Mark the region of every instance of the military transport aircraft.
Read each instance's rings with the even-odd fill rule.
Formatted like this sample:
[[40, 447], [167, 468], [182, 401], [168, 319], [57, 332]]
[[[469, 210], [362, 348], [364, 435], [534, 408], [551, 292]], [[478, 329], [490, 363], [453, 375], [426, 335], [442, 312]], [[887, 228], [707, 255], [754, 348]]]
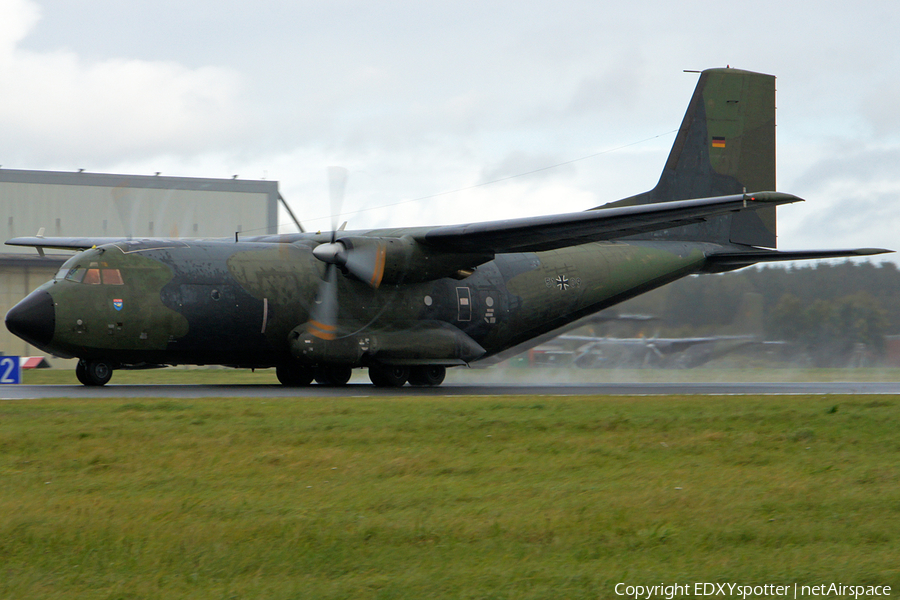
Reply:
[[115, 369], [185, 364], [275, 369], [282, 385], [346, 384], [353, 368], [365, 368], [376, 386], [440, 385], [448, 368], [518, 354], [581, 318], [689, 274], [725, 272], [761, 262], [870, 255], [888, 251], [883, 249], [776, 251], [775, 206], [801, 199], [775, 190], [775, 77], [729, 68], [703, 71], [657, 186], [648, 192], [578, 213], [450, 226], [276, 235], [230, 240], [71, 238], [27, 237], [7, 241], [10, 245], [79, 250], [55, 275], [6, 314], [7, 329], [36, 347], [60, 357], [78, 357], [77, 377], [85, 385], [105, 385]]

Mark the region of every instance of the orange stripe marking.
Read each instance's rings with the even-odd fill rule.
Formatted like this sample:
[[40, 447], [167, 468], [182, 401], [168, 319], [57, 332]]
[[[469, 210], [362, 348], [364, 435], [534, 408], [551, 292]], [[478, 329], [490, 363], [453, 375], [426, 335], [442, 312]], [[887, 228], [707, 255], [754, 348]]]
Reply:
[[337, 327], [320, 323], [316, 321], [308, 321], [308, 332], [315, 337], [325, 340], [332, 340], [336, 339], [336, 333]]
[[384, 246], [380, 246], [377, 251], [375, 263], [375, 267], [371, 281], [371, 286], [377, 289], [379, 287], [383, 277], [386, 259], [386, 249]]

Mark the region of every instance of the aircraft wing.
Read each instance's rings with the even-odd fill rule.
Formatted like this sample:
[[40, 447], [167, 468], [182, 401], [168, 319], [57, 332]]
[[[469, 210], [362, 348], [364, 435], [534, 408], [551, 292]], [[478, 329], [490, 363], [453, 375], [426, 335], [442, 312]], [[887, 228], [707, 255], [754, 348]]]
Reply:
[[[592, 242], [620, 238], [625, 236], [700, 222], [712, 217], [734, 211], [759, 209], [763, 207], [802, 201], [800, 197], [778, 192], [762, 192], [754, 194], [744, 194], [633, 206], [602, 208], [572, 213], [420, 229], [423, 233], [414, 236], [418, 242], [450, 253], [495, 253], [525, 251], [541, 251]], [[6, 245], [53, 249], [83, 250], [106, 244], [141, 241], [122, 237], [46, 237], [39, 235], [7, 240]], [[281, 236], [275, 241], [290, 242], [305, 234]]]
[[778, 192], [761, 192], [752, 194], [740, 194], [708, 198], [598, 209], [573, 213], [432, 228], [416, 238], [420, 243], [449, 252], [528, 252], [543, 251], [591, 242], [615, 239], [641, 233], [677, 227], [703, 221], [722, 214], [802, 201], [800, 197]]
[[46, 249], [84, 250], [97, 246], [128, 241], [135, 241], [122, 237], [96, 237], [92, 238], [82, 237], [53, 237], [32, 236], [15, 238], [5, 241], [6, 245], [32, 247]]

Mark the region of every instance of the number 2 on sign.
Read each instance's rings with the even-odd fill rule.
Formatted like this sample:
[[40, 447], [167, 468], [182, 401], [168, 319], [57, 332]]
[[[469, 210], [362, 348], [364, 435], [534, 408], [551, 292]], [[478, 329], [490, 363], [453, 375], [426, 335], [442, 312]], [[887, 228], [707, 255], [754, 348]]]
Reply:
[[18, 356], [0, 356], [0, 384], [19, 384], [21, 380], [20, 365], [20, 361]]

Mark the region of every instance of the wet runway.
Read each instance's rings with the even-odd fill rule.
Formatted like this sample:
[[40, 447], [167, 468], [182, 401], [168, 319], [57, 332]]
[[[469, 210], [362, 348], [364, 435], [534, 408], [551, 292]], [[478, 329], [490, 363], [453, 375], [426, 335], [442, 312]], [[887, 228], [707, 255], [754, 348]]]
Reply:
[[86, 387], [79, 385], [11, 385], [0, 387], [0, 400], [55, 398], [211, 398], [220, 397], [224, 398], [343, 397], [432, 396], [442, 397], [465, 396], [480, 396], [485, 397], [506, 395], [519, 396], [535, 395], [552, 396], [631, 395], [759, 395], [840, 394], [865, 395], [882, 394], [900, 394], [900, 382], [809, 382], [767, 383], [763, 382], [743, 383], [724, 382], [720, 383], [605, 383], [536, 385], [532, 384], [458, 384], [450, 383], [434, 388], [410, 387], [398, 388], [377, 388], [369, 384], [356, 383], [341, 387], [327, 387], [315, 385], [303, 388], [288, 388], [278, 385], [118, 385], [112, 384], [102, 387]]

